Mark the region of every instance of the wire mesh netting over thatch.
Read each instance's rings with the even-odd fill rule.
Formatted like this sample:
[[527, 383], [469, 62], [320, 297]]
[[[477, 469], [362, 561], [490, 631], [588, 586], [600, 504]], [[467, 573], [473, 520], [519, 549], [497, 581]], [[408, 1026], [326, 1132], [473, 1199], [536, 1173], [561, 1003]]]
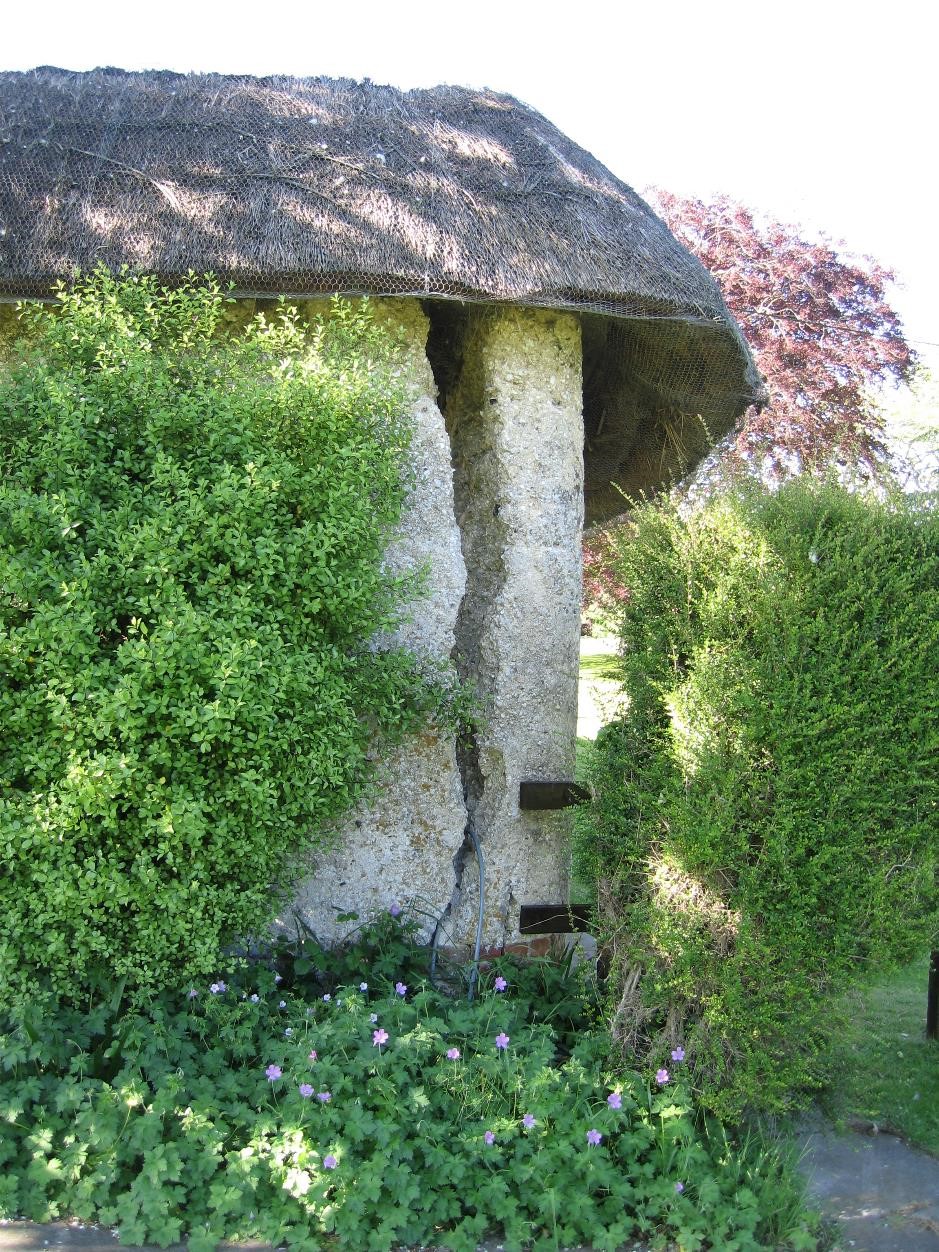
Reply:
[[237, 77], [109, 70], [78, 73], [44, 67], [27, 73], [0, 73], [0, 299], [48, 296], [55, 282], [98, 265], [152, 272], [169, 281], [190, 271], [215, 273], [240, 295], [257, 297], [363, 293], [551, 307], [584, 314], [587, 514], [599, 518], [622, 504], [610, 481], [632, 490], [651, 485], [691, 464], [763, 392], [750, 355], [711, 277], [634, 192], [537, 113], [507, 95], [449, 87], [410, 91], [347, 80]]

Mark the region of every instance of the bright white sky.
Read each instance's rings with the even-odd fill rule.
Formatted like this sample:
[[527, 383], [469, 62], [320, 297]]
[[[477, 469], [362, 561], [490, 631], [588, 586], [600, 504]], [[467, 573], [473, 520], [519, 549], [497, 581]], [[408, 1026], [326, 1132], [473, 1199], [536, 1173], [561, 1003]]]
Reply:
[[251, 0], [159, 0], [155, 3], [31, 0], [8, 7], [0, 28], [0, 69], [21, 70], [44, 64], [79, 70], [101, 65], [231, 73], [348, 76], [410, 88], [443, 82], [505, 91], [535, 107], [638, 191], [653, 186], [704, 197], [723, 192], [777, 219], [815, 228], [895, 269], [902, 284], [892, 295], [916, 348], [939, 374], [939, 177], [936, 170], [938, 8], [927, 0], [892, 0], [887, 4], [815, 0], [631, 3], [532, 3], [527, 0], [400, 0], [393, 4], [364, 0]]

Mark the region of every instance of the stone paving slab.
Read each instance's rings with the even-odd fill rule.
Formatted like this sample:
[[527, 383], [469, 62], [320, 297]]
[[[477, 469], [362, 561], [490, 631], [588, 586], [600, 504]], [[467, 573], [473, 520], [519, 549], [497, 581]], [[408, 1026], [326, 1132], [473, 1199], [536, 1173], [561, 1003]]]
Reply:
[[800, 1166], [808, 1180], [810, 1201], [828, 1218], [839, 1224], [838, 1252], [939, 1252], [939, 1159], [907, 1145], [903, 1140], [887, 1134], [838, 1133], [829, 1126], [820, 1123], [806, 1128], [798, 1138], [805, 1152]]

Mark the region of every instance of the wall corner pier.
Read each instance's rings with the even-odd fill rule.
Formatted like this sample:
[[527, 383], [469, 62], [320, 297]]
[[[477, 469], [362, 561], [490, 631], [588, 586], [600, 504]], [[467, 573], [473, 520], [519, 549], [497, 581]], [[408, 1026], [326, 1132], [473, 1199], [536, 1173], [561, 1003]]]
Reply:
[[[581, 590], [581, 538], [583, 522], [583, 434], [580, 324], [576, 316], [552, 311], [497, 306], [474, 309], [466, 320], [460, 375], [447, 399], [445, 411], [453, 449], [456, 507], [467, 571], [467, 588], [457, 624], [455, 656], [461, 675], [477, 684], [484, 711], [483, 725], [460, 759], [469, 821], [480, 841], [486, 865], [484, 947], [503, 947], [518, 941], [518, 909], [525, 901], [566, 898], [569, 872], [569, 813], [520, 811], [518, 786], [524, 777], [569, 778], [574, 767]], [[465, 947], [475, 934], [479, 887], [476, 858], [467, 844], [444, 930], [446, 940]]]

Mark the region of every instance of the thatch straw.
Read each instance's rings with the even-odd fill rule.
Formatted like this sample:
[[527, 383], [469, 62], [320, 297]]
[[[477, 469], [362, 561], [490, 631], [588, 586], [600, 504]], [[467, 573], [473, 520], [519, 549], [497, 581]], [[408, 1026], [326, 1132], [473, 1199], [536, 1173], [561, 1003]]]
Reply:
[[706, 384], [675, 388], [665, 375], [650, 384], [668, 408], [672, 391], [709, 419], [715, 437], [762, 392], [748, 352], [710, 276], [635, 193], [537, 113], [508, 96], [447, 86], [410, 92], [348, 80], [234, 77], [104, 69], [82, 74], [43, 67], [27, 73], [0, 73], [0, 297], [47, 296], [56, 280], [101, 264], [153, 272], [165, 279], [211, 271], [245, 295], [309, 295], [328, 292], [389, 294], [540, 305], [627, 318], [681, 325], [682, 355], [700, 358], [693, 368]]

